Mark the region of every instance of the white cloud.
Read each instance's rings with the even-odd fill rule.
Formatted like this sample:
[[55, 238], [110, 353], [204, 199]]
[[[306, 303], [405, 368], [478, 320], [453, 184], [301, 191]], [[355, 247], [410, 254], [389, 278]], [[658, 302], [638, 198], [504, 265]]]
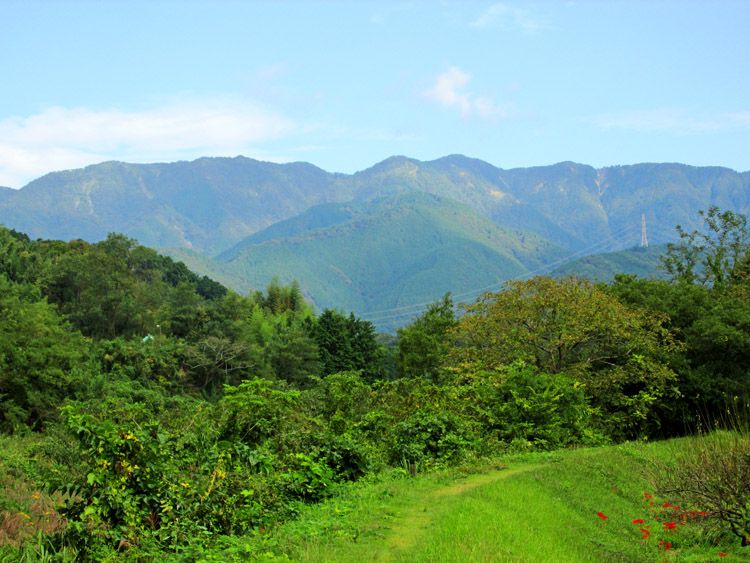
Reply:
[[659, 133], [696, 134], [737, 129], [745, 129], [750, 128], [750, 111], [729, 113], [707, 114], [692, 113], [682, 109], [670, 108], [658, 108], [651, 110], [644, 110], [606, 114], [593, 117], [591, 121], [601, 129], [622, 129], [646, 133]]
[[19, 187], [34, 178], [50, 171], [78, 167], [110, 159], [140, 161], [171, 160], [203, 156], [257, 153], [252, 145], [289, 136], [300, 129], [291, 119], [244, 100], [226, 98], [206, 101], [181, 102], [141, 111], [125, 111], [117, 109], [96, 110], [85, 108], [52, 107], [35, 115], [0, 119], [0, 185]]
[[508, 30], [512, 29], [521, 31], [528, 34], [534, 34], [548, 27], [546, 23], [529, 9], [522, 9], [503, 2], [499, 2], [491, 5], [476, 19], [470, 25], [478, 29], [497, 28]]
[[458, 110], [463, 117], [477, 116], [487, 119], [501, 119], [509, 117], [509, 112], [507, 108], [497, 104], [491, 99], [485, 96], [477, 95], [467, 89], [472, 76], [458, 67], [452, 67], [438, 75], [433, 86], [424, 93], [426, 97], [444, 107]]

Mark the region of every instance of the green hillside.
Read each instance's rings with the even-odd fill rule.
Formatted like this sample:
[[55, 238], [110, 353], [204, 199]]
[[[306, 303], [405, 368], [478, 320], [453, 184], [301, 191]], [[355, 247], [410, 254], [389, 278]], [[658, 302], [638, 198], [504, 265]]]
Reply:
[[617, 274], [631, 274], [643, 278], [659, 278], [664, 277], [664, 273], [660, 268], [660, 258], [666, 249], [666, 245], [653, 245], [645, 248], [637, 247], [621, 251], [597, 254], [570, 261], [552, 271], [551, 275], [561, 277], [573, 275], [590, 279], [594, 281], [611, 282]]
[[[404, 193], [362, 204], [345, 204], [320, 206], [250, 237], [216, 259], [247, 281], [241, 292], [253, 287], [263, 287], [276, 275], [284, 283], [296, 279], [318, 308], [335, 307], [352, 310], [366, 318], [371, 312], [397, 308], [437, 299], [447, 291], [461, 293], [488, 286], [542, 267], [561, 252], [560, 248], [533, 234], [501, 228], [467, 207], [445, 199], [421, 193]], [[390, 328], [397, 320], [401, 325], [406, 319], [372, 314], [372, 320], [382, 328]]]

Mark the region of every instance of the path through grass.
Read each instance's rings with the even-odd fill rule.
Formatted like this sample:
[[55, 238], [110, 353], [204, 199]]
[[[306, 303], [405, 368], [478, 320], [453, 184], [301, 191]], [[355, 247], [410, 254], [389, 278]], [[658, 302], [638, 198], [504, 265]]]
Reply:
[[[653, 487], [644, 479], [644, 470], [654, 458], [670, 458], [676, 448], [690, 447], [688, 440], [652, 444], [629, 444], [612, 447], [541, 454], [507, 460], [507, 469], [497, 468], [464, 478], [429, 475], [412, 478], [387, 478], [378, 482], [354, 485], [346, 494], [310, 508], [296, 521], [279, 528], [269, 539], [274, 551], [298, 561], [463, 562], [508, 561], [550, 562], [621, 561], [750, 561], [750, 551], [730, 543], [718, 544], [704, 529], [682, 528], [667, 533], [643, 495]], [[651, 524], [652, 535], [647, 541], [632, 520], [642, 518]], [[658, 549], [661, 538], [674, 544], [669, 552]], [[596, 515], [599, 511], [607, 516], [606, 520]], [[720, 551], [729, 555], [719, 559]]]

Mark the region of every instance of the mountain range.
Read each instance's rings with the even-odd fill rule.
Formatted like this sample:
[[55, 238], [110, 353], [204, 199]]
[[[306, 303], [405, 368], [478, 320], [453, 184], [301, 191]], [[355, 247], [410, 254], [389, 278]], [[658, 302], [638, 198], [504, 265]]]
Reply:
[[296, 278], [315, 306], [352, 310], [375, 321], [390, 314], [395, 325], [416, 305], [438, 298], [447, 290], [473, 297], [481, 287], [498, 287], [505, 279], [555, 270], [566, 260], [635, 246], [640, 240], [641, 216], [645, 216], [652, 245], [673, 240], [677, 223], [689, 230], [700, 226], [697, 211], [713, 205], [747, 214], [750, 207], [750, 174], [719, 167], [695, 167], [682, 164], [642, 164], [597, 168], [570, 162], [530, 168], [502, 169], [477, 159], [454, 155], [426, 162], [397, 155], [355, 174], [329, 173], [309, 163], [276, 164], [244, 158], [203, 158], [190, 162], [139, 164], [107, 162], [76, 170], [49, 173], [18, 190], [0, 189], [0, 223], [39, 238], [100, 240], [110, 232], [120, 232], [181, 259], [198, 272], [206, 273], [241, 291], [264, 286], [275, 275], [285, 282]]

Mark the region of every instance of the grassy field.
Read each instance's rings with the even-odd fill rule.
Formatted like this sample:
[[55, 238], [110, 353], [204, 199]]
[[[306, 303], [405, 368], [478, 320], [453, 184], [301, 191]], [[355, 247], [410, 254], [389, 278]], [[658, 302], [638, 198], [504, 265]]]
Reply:
[[[187, 554], [175, 560], [229, 561], [233, 560], [379, 562], [602, 561], [750, 561], [750, 548], [741, 548], [739, 542], [702, 525], [690, 523], [665, 532], [663, 523], [680, 518], [662, 503], [674, 500], [657, 495], [657, 484], [648, 480], [654, 464], [669, 460], [694, 446], [693, 438], [647, 444], [634, 443], [611, 447], [528, 454], [508, 457], [496, 462], [413, 476], [397, 469], [342, 487], [335, 496], [322, 503], [302, 507], [299, 518], [252, 538], [239, 538], [208, 552]], [[29, 530], [2, 529], [8, 544], [40, 531], [52, 532], [57, 523], [44, 515], [46, 494], [39, 496], [21, 475], [35, 473], [31, 454], [38, 446], [35, 439], [0, 439], [0, 480], [6, 493], [1, 508], [8, 514], [25, 514], [26, 521], [17, 520]], [[668, 551], [659, 546], [659, 540], [673, 544]], [[5, 519], [6, 529], [15, 521]], [[651, 533], [645, 540], [643, 528]]]
[[[750, 561], [750, 548], [741, 548], [738, 543], [692, 522], [667, 531], [663, 523], [676, 519], [672, 509], [660, 506], [669, 498], [647, 498], [656, 491], [646, 477], [654, 460], [669, 460], [678, 449], [691, 447], [689, 439], [649, 444], [628, 444], [612, 447], [520, 456], [504, 460], [505, 467], [483, 467], [481, 472], [466, 476], [445, 473], [411, 478], [394, 474], [378, 481], [355, 485], [347, 492], [320, 505], [307, 508], [298, 519], [274, 531], [265, 538], [268, 559], [310, 561], [400, 561], [404, 562], [529, 561]], [[646, 540], [642, 528], [651, 532]]]

